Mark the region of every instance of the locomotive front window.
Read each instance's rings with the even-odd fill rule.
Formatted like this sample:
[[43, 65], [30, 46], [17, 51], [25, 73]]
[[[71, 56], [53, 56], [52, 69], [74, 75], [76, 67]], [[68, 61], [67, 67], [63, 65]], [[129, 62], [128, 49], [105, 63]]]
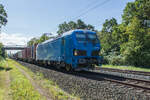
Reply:
[[99, 42], [99, 41], [96, 34], [88, 33], [76, 33], [76, 38], [79, 44], [80, 43], [85, 43], [87, 40], [87, 42], [91, 42], [94, 43], [94, 44]]
[[86, 40], [86, 38], [85, 34], [81, 33], [76, 33], [76, 38], [78, 42], [82, 42]]
[[97, 38], [95, 34], [88, 34], [88, 38], [93, 39], [93, 40]]
[[88, 40], [94, 42], [94, 43], [98, 43], [98, 39], [96, 34], [90, 34], [89, 32], [88, 36]]

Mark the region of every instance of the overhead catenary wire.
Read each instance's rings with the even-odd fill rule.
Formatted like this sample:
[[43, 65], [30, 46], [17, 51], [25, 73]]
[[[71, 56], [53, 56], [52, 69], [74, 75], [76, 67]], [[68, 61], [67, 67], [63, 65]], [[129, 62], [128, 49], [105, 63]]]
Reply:
[[[81, 8], [78, 12], [77, 10], [77, 14], [79, 11], [84, 11], [88, 9], [90, 8], [88, 7], [91, 7], [96, 4], [96, 3], [100, 1], [101, 0], [93, 0], [95, 1], [91, 2], [86, 6], [82, 9]], [[65, 18], [67, 17], [61, 19], [63, 20], [60, 22], [66, 21], [66, 19], [69, 19], [69, 18]], [[71, 19], [74, 17], [70, 16], [70, 18]]]
[[[95, 3], [99, 2], [101, 0], [95, 0], [89, 3], [89, 4], [84, 7], [84, 9], [80, 9], [80, 11], [84, 11], [88, 9], [90, 9], [88, 8], [92, 6], [96, 4]], [[67, 18], [66, 17], [61, 19], [60, 18], [61, 22], [67, 21], [66, 20], [70, 18]], [[56, 26], [55, 28], [51, 29], [52, 30], [57, 30]], [[70, 19], [74, 19], [73, 18], [71, 15]], [[59, 22], [57, 25], [60, 24]], [[71, 17], [72, 17], [72, 18], [71, 18]]]
[[77, 19], [81, 17], [94, 10], [97, 8], [102, 6], [112, 0], [106, 0], [104, 1], [99, 3], [93, 7], [88, 9], [84, 12], [80, 14], [72, 19], [73, 20]]
[[[86, 11], [86, 10], [91, 8], [93, 6], [99, 2], [101, 1], [99, 0], [94, 0], [94, 1], [88, 4], [85, 8], [78, 11], [79, 12], [83, 13], [84, 12]], [[82, 12], [80, 11], [84, 11]]]
[[[81, 17], [86, 15], [88, 13], [104, 5], [110, 1], [112, 0], [106, 0], [102, 2], [99, 3], [97, 2], [101, 0], [96, 0], [94, 1], [90, 4], [89, 4], [85, 7], [85, 11], [84, 11], [78, 15], [72, 18], [69, 19], [71, 20], [75, 20], [81, 18]], [[88, 6], [92, 6], [94, 4], [97, 3], [95, 6], [91, 7]], [[64, 18], [63, 20], [64, 22], [66, 18]], [[52, 29], [54, 30], [58, 29], [56, 28]]]

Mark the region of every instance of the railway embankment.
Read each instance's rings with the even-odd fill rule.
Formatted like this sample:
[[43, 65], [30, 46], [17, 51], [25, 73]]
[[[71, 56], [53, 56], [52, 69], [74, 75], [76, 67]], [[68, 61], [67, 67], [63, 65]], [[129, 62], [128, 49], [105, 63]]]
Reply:
[[[105, 76], [95, 76], [90, 74], [72, 73], [67, 73], [63, 71], [60, 71], [56, 70], [52, 67], [46, 68], [43, 66], [39, 66], [22, 62], [18, 62], [21, 64], [32, 70], [35, 73], [41, 73], [43, 74], [45, 78], [52, 80], [54, 82], [61, 88], [66, 92], [78, 96], [82, 99], [85, 100], [149, 100], [150, 98], [150, 96], [148, 92], [141, 89], [126, 85], [120, 84], [106, 80], [104, 77]], [[113, 77], [121, 81], [123, 81], [126, 79], [124, 78], [119, 78]], [[109, 78], [111, 78], [110, 76]]]

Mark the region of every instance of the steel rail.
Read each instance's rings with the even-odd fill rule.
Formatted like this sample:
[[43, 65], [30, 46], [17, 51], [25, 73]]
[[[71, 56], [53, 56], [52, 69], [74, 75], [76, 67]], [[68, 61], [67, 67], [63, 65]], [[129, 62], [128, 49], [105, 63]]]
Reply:
[[128, 70], [124, 70], [111, 68], [94, 68], [97, 70], [102, 70], [106, 71], [117, 72], [129, 74], [134, 74], [139, 75], [150, 76], [150, 72], [138, 71]]
[[[97, 74], [101, 74], [96, 72], [87, 71], [86, 73], [88, 73], [88, 75], [91, 75], [89, 76], [97, 79], [101, 78], [99, 79], [103, 78], [104, 80], [116, 83], [122, 84], [128, 86], [130, 86], [136, 88], [142, 89], [150, 92], [150, 85], [150, 81], [146, 80], [137, 79], [131, 78], [121, 77], [125, 80], [120, 81], [116, 79], [115, 79], [111, 77], [115, 77], [115, 75], [106, 74], [105, 75], [109, 75], [107, 77], [103, 76], [104, 74], [102, 73], [103, 75], [102, 76], [101, 76]], [[145, 84], [149, 84], [148, 86], [145, 86]], [[119, 78], [121, 78], [120, 75]], [[117, 75], [116, 77], [118, 77]], [[141, 84], [143, 85], [140, 85]]]

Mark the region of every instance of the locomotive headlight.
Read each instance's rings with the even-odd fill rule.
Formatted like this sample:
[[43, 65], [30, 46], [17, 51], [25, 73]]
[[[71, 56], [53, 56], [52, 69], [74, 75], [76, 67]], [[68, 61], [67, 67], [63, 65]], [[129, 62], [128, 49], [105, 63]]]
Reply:
[[82, 50], [80, 50], [74, 49], [73, 54], [75, 56], [86, 56], [86, 51]]
[[74, 50], [74, 56], [77, 56], [78, 55], [78, 51], [76, 50]]

